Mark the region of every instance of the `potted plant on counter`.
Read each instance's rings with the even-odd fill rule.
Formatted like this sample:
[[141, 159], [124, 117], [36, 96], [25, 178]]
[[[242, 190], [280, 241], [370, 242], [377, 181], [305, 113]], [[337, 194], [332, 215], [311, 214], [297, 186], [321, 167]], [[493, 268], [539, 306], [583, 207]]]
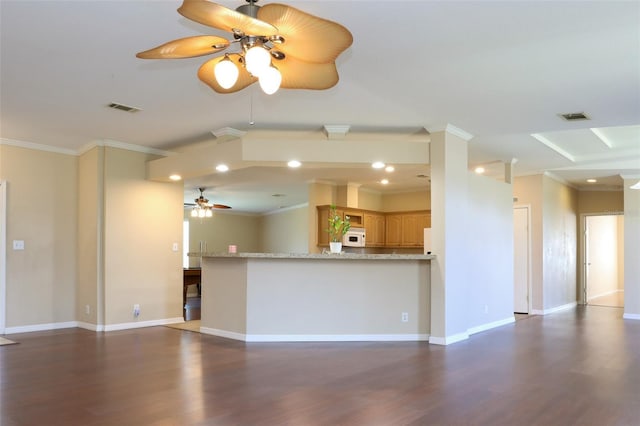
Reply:
[[330, 253], [341, 253], [342, 249], [342, 241], [344, 236], [350, 228], [349, 216], [342, 217], [337, 211], [335, 205], [330, 205], [328, 220], [329, 226], [327, 230], [329, 235], [330, 245]]

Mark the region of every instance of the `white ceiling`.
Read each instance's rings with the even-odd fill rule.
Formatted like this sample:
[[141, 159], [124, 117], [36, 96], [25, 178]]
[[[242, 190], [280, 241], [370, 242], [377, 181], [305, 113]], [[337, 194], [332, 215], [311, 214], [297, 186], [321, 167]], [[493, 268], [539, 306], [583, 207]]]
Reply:
[[[285, 2], [306, 12], [341, 23], [353, 33], [355, 43], [336, 60], [341, 82], [327, 91], [282, 90], [268, 97], [255, 85], [236, 94], [218, 95], [197, 79], [196, 70], [207, 58], [150, 61], [137, 59], [134, 54], [176, 38], [202, 34], [227, 35], [187, 19], [176, 13], [181, 1], [58, 1], [0, 0], [0, 137], [6, 142], [29, 142], [75, 151], [91, 142], [109, 140], [167, 150], [212, 139], [211, 130], [229, 127], [245, 131], [264, 130], [321, 132], [324, 124], [347, 124], [353, 132], [382, 132], [416, 134], [450, 123], [474, 135], [469, 144], [469, 165], [488, 164], [490, 169], [516, 158], [515, 175], [549, 172], [579, 188], [620, 189], [622, 184], [619, 174], [640, 175], [640, 2], [524, 1], [295, 1]], [[355, 180], [374, 191], [399, 191], [425, 184], [414, 177], [429, 170], [417, 165], [396, 171], [389, 186], [381, 187], [370, 170], [335, 169], [325, 164], [322, 168], [292, 171], [276, 167], [249, 167], [223, 175], [186, 180], [187, 199], [196, 198], [195, 186], [213, 186], [208, 198], [246, 212], [267, 211], [304, 202], [306, 182], [313, 179], [343, 183]], [[106, 108], [111, 101], [142, 109], [134, 115]], [[567, 123], [558, 113], [584, 112], [592, 119]], [[218, 2], [231, 9], [245, 3], [241, 0]], [[586, 186], [587, 177], [597, 178], [600, 182]], [[602, 141], [589, 128], [601, 129]], [[530, 134], [542, 135], [546, 145]]]

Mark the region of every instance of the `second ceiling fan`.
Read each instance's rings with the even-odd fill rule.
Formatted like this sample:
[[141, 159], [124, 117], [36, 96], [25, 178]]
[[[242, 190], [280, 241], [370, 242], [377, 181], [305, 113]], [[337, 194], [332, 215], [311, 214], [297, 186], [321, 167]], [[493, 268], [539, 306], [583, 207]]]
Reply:
[[265, 93], [272, 94], [280, 88], [321, 90], [333, 87], [339, 79], [335, 63], [336, 58], [353, 43], [352, 34], [342, 25], [307, 13], [286, 5], [274, 3], [260, 7], [255, 4], [257, 0], [245, 0], [249, 3], [233, 10], [206, 0], [185, 0], [177, 11], [187, 18], [205, 25], [232, 33], [233, 40], [211, 35], [193, 36], [171, 41], [149, 50], [138, 53], [137, 57], [145, 59], [172, 59], [197, 57], [221, 52], [235, 45], [237, 51], [229, 52], [205, 62], [198, 71], [198, 78], [218, 93], [231, 93], [241, 90], [257, 81]]

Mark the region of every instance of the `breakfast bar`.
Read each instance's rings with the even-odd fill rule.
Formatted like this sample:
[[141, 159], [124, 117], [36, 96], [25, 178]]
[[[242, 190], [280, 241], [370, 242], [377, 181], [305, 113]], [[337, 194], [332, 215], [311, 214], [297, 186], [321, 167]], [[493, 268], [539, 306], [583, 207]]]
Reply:
[[193, 253], [202, 259], [202, 282], [201, 333], [251, 342], [323, 341], [413, 341], [428, 340], [430, 308], [430, 261], [434, 255], [390, 254], [349, 254], [225, 253]]

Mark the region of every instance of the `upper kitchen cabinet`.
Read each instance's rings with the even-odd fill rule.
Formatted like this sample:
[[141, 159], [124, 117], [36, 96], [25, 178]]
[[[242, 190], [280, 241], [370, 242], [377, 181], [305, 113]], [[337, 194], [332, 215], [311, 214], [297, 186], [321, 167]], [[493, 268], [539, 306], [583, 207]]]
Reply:
[[386, 224], [385, 215], [381, 213], [367, 212], [364, 215], [364, 226], [366, 233], [366, 247], [381, 247], [385, 246], [385, 237], [386, 231], [385, 226]]
[[390, 213], [386, 214], [386, 247], [422, 247], [424, 243], [424, 228], [429, 228], [431, 216], [429, 211], [420, 211], [414, 212]]

